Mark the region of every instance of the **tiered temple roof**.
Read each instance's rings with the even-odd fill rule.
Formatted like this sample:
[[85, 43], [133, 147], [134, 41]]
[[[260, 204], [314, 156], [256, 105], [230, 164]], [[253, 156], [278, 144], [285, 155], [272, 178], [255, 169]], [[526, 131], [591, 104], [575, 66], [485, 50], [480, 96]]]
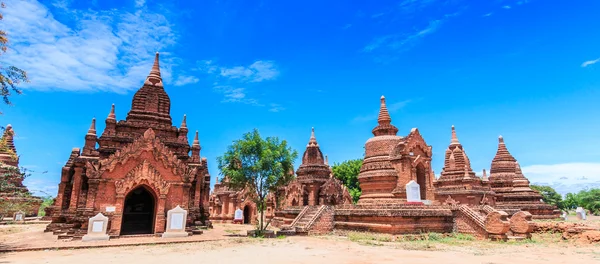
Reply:
[[490, 190], [489, 182], [476, 176], [471, 167], [470, 161], [462, 145], [457, 138], [455, 127], [452, 125], [451, 141], [445, 153], [445, 162], [440, 177], [434, 182], [436, 199], [442, 202], [446, 200], [449, 196], [453, 199], [462, 203], [474, 204], [487, 203], [493, 201], [493, 197], [494, 193]]
[[0, 198], [6, 200], [12, 200], [14, 203], [13, 209], [9, 209], [7, 212], [3, 212], [6, 216], [10, 216], [17, 211], [22, 210], [28, 215], [37, 215], [37, 213], [42, 201], [40, 198], [31, 196], [30, 192], [23, 184], [23, 178], [20, 174], [19, 163], [19, 157], [14, 142], [14, 130], [10, 124], [6, 126], [4, 133], [0, 139], [1, 144], [0, 153], [0, 177], [2, 177], [7, 184], [3, 187], [0, 193]]
[[299, 167], [296, 173], [298, 181], [303, 182], [312, 182], [316, 181], [323, 182], [327, 180], [330, 177], [331, 171], [330, 167], [326, 163], [323, 154], [316, 139], [314, 129], [313, 127], [311, 130], [311, 135], [305, 151], [302, 158], [302, 163]]
[[394, 198], [393, 191], [397, 184], [397, 174], [390, 161], [390, 154], [396, 145], [402, 141], [402, 137], [397, 136], [398, 128], [391, 124], [391, 119], [386, 104], [385, 98], [383, 95], [380, 100], [380, 109], [378, 119], [378, 124], [372, 131], [374, 136], [368, 140], [365, 145], [365, 155], [363, 164], [358, 177], [362, 191], [360, 201], [367, 201], [364, 199], [383, 199]]

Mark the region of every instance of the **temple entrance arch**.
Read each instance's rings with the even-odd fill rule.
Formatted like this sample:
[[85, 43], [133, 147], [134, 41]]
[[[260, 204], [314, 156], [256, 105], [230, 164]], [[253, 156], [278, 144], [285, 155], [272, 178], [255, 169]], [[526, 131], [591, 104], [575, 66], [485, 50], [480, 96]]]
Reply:
[[252, 217], [251, 209], [250, 205], [246, 205], [243, 210], [243, 216], [244, 218], [243, 223], [246, 224], [250, 224], [251, 222], [251, 215]]
[[423, 164], [419, 163], [416, 168], [416, 181], [419, 185], [420, 189], [420, 195], [422, 200], [427, 200], [427, 172]]
[[122, 221], [120, 234], [123, 235], [148, 234], [152, 234], [154, 230], [156, 199], [151, 190], [145, 186], [142, 185], [134, 189], [127, 194], [124, 201]]

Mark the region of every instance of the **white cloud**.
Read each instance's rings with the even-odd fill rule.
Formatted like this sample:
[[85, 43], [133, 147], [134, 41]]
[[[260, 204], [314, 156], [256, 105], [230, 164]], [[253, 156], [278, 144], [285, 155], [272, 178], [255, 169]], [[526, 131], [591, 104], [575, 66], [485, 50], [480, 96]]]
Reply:
[[577, 192], [586, 188], [600, 188], [600, 163], [562, 163], [564, 164], [542, 165], [532, 165], [522, 167], [522, 171], [532, 184], [548, 185], [552, 187], [558, 192], [562, 194], [565, 194], [569, 192]]
[[[55, 175], [51, 177], [48, 174], [34, 173], [31, 176], [26, 178], [23, 183], [33, 195], [40, 196], [44, 197], [50, 195], [54, 197], [56, 196], [58, 189], [58, 182], [60, 178], [59, 176]], [[57, 180], [53, 180], [50, 178], [55, 178], [58, 177], [58, 181]]]
[[183, 86], [189, 84], [194, 84], [199, 82], [199, 80], [198, 78], [194, 76], [189, 76], [181, 75], [175, 80], [174, 85], [177, 86]]
[[488, 17], [492, 15], [494, 13], [491, 12], [489, 13], [488, 13], [482, 16], [484, 17]]
[[272, 112], [279, 112], [284, 110], [286, 109], [282, 106], [278, 104], [270, 104], [270, 108], [269, 111]]
[[[228, 103], [241, 103], [256, 106], [265, 106], [265, 104], [260, 103], [257, 99], [253, 98], [248, 95], [248, 87], [256, 86], [259, 83], [266, 81], [274, 80], [278, 77], [280, 73], [274, 61], [270, 61], [258, 60], [247, 66], [220, 66], [211, 60], [203, 60], [197, 62], [197, 67], [193, 70], [202, 72], [211, 76], [215, 79], [213, 86], [213, 90], [223, 94], [224, 98], [221, 102]], [[274, 107], [271, 103], [269, 111], [280, 111], [285, 108], [280, 107]]]
[[501, 8], [507, 9], [510, 9], [512, 7], [510, 5], [506, 5]]
[[[67, 9], [70, 2], [58, 1], [53, 4], [59, 8], [60, 17], [71, 22], [67, 25], [58, 20], [48, 7], [35, 0], [5, 0], [7, 7], [4, 11], [4, 24], [10, 40], [9, 49], [4, 58], [6, 63], [14, 65], [27, 71], [32, 82], [22, 87], [26, 89], [79, 91], [79, 90], [98, 90], [120, 92], [139, 88], [151, 67], [154, 52], [166, 50], [175, 43], [176, 37], [171, 25], [165, 16], [159, 13], [152, 13], [145, 9], [132, 12], [117, 10], [100, 11]], [[171, 69], [177, 60], [171, 53], [161, 51], [161, 66], [165, 84], [171, 80]]]
[[138, 7], [143, 7], [145, 4], [146, 0], [135, 0], [135, 6]]
[[262, 81], [275, 79], [279, 74], [275, 64], [271, 61], [261, 61], [259, 60], [246, 67], [244, 66], [237, 66], [229, 68], [223, 67], [220, 70], [220, 75], [227, 78], [232, 79], [240, 79], [241, 81], [254, 82], [262, 82]]
[[589, 60], [582, 63], [581, 66], [582, 67], [586, 67], [597, 63], [600, 62], [600, 58], [593, 60]]
[[245, 88], [238, 88], [226, 85], [218, 85], [213, 87], [213, 89], [223, 94], [224, 98], [222, 102], [232, 103], [241, 103], [253, 105], [258, 106], [263, 106], [255, 99], [247, 97], [246, 90]]
[[363, 51], [367, 52], [371, 52], [377, 49], [382, 48], [386, 48], [397, 51], [403, 51], [410, 48], [417, 43], [420, 39], [437, 31], [440, 27], [445, 21], [447, 17], [455, 16], [455, 14], [447, 14], [443, 19], [433, 20], [429, 21], [428, 25], [424, 28], [410, 34], [406, 35], [393, 34], [377, 38], [365, 47]]

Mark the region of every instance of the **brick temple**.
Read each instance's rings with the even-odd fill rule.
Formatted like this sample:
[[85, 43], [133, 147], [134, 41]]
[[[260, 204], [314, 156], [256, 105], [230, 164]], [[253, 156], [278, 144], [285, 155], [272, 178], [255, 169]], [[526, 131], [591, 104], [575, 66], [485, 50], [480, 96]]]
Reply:
[[207, 217], [210, 179], [205, 158], [201, 158], [197, 130], [191, 146], [188, 141], [188, 130], [185, 114], [180, 127], [173, 126], [170, 111], [171, 101], [164, 88], [159, 65], [159, 54], [157, 53], [150, 73], [139, 90], [134, 94], [130, 110], [125, 120], [117, 121], [114, 104], [105, 120], [106, 127], [98, 138], [94, 118], [85, 137], [83, 149], [74, 148], [62, 170], [58, 194], [50, 210], [52, 221], [46, 229], [64, 238], [79, 238], [87, 233], [88, 219], [100, 212], [109, 218], [108, 234], [114, 236], [140, 234], [159, 234], [165, 231], [167, 211], [178, 206], [188, 211], [187, 222], [188, 227], [202, 221]]
[[23, 178], [19, 176], [20, 171], [19, 164], [19, 157], [14, 142], [14, 130], [10, 124], [6, 126], [3, 136], [0, 140], [2, 143], [2, 147], [0, 150], [0, 176], [6, 184], [0, 192], [0, 197], [2, 205], [2, 210], [0, 214], [5, 217], [12, 217], [16, 212], [21, 211], [27, 216], [37, 216], [42, 200], [41, 198], [32, 196], [29, 190], [23, 184]]
[[[548, 205], [541, 201], [541, 195], [530, 187], [516, 160], [507, 150], [501, 136], [497, 153], [492, 162], [489, 179], [484, 169], [482, 177], [477, 176], [473, 171], [465, 149], [459, 141], [453, 125], [451, 130], [450, 143], [445, 152], [444, 165], [440, 177], [436, 179], [431, 167], [432, 147], [427, 144], [417, 128], [413, 128], [407, 136], [397, 136], [399, 129], [393, 123], [382, 95], [377, 126], [372, 130], [373, 136], [365, 144], [365, 156], [358, 178], [362, 190], [362, 194], [357, 204], [323, 204], [317, 211], [311, 208], [315, 200], [300, 199], [304, 204], [299, 204], [293, 200], [277, 210], [274, 224], [285, 230], [311, 234], [325, 233], [334, 230], [352, 230], [400, 234], [436, 232], [443, 233], [459, 232], [471, 234], [477, 237], [498, 240], [505, 240], [510, 236], [529, 237], [532, 230], [532, 218], [559, 218], [559, 212], [555, 206]], [[417, 186], [410, 195], [408, 186]], [[292, 197], [306, 197], [307, 192]], [[302, 175], [297, 173], [299, 182]]]

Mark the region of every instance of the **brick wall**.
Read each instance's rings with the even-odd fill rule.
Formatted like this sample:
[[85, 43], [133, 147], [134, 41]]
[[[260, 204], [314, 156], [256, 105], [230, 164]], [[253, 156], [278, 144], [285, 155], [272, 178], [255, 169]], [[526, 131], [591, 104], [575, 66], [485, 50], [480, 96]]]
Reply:
[[315, 221], [309, 231], [309, 235], [315, 235], [326, 234], [332, 232], [334, 227], [334, 222], [335, 210], [333, 206], [326, 206], [322, 213], [320, 215]]

